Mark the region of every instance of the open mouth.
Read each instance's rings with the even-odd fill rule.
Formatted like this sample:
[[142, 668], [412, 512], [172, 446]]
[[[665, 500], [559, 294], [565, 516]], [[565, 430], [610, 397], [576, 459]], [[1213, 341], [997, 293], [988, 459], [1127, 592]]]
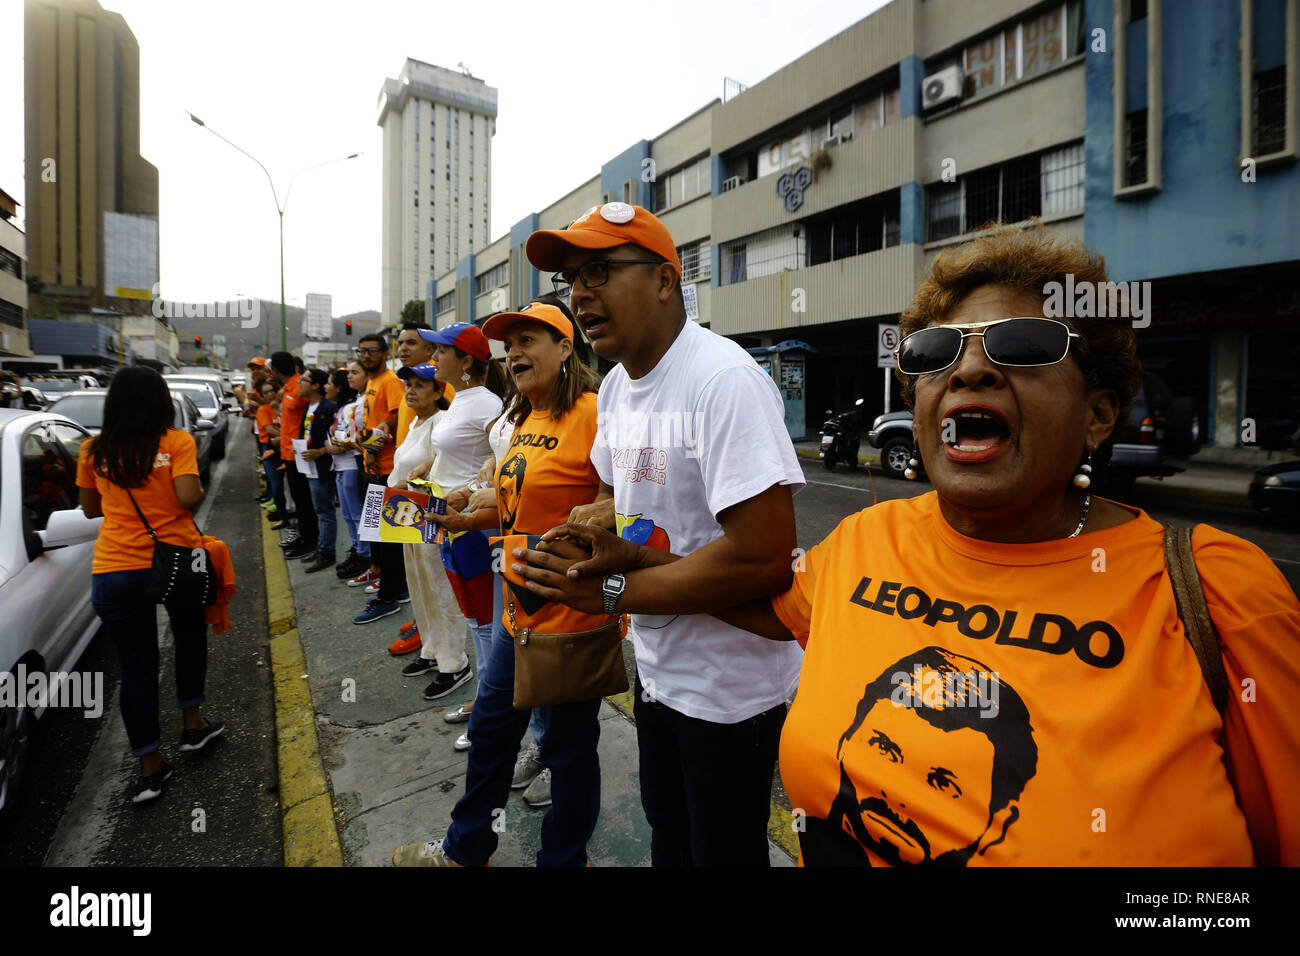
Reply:
[[966, 405], [951, 409], [945, 417], [942, 434], [950, 457], [981, 460], [996, 452], [999, 447], [1007, 442], [1010, 436], [1010, 428], [1004, 416], [995, 409], [985, 406]]
[[517, 363], [511, 367], [512, 374], [517, 378], [521, 375], [531, 370], [532, 366], [525, 363]]
[[605, 326], [608, 321], [606, 317], [590, 314], [584, 314], [579, 317], [584, 330], [589, 337], [598, 332]]

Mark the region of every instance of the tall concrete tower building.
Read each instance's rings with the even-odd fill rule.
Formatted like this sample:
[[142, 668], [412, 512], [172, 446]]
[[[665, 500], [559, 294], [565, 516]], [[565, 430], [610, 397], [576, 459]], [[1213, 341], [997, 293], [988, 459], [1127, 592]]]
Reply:
[[380, 94], [378, 124], [383, 130], [381, 314], [385, 323], [395, 322], [405, 301], [424, 300], [428, 281], [456, 267], [458, 262], [489, 241], [491, 146], [497, 112], [497, 90], [471, 75], [408, 58], [397, 79], [386, 79]]
[[25, 184], [28, 269], [30, 276], [42, 283], [41, 291], [63, 304], [147, 311], [153, 283], [158, 282], [158, 176], [156, 168], [140, 156], [139, 46], [122, 15], [104, 10], [95, 0], [27, 0], [25, 7]]

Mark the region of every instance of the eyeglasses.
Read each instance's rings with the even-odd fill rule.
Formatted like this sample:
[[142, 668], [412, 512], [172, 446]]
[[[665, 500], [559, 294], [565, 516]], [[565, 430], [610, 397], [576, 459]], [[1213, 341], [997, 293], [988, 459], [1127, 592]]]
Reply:
[[611, 266], [631, 264], [660, 264], [665, 260], [659, 259], [641, 258], [637, 259], [591, 259], [576, 269], [568, 269], [555, 273], [551, 278], [556, 294], [562, 297], [569, 295], [576, 279], [580, 278], [587, 289], [599, 287], [608, 281]]
[[1011, 367], [1037, 367], [1059, 363], [1068, 353], [1071, 339], [1081, 338], [1065, 324], [1056, 320], [1038, 317], [1012, 317], [994, 321], [936, 326], [918, 330], [904, 337], [895, 352], [898, 369], [905, 374], [918, 375], [942, 371], [954, 365], [960, 358], [966, 337], [980, 336], [986, 356], [996, 364]]
[[354, 353], [359, 357], [369, 354], [381, 354], [388, 350], [381, 347], [354, 347]]

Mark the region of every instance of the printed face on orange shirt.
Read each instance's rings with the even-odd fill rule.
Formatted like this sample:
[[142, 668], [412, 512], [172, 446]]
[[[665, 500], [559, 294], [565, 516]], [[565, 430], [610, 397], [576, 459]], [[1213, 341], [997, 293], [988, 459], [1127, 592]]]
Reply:
[[523, 489], [528, 459], [521, 453], [515, 453], [501, 465], [498, 498], [499, 512], [503, 531], [510, 532], [514, 528], [519, 502]]
[[[1037, 754], [1027, 713], [1018, 695], [980, 662], [932, 646], [899, 661], [869, 685], [852, 724], [840, 740], [841, 788], [831, 810], [840, 827], [891, 865], [965, 864], [974, 853], [1000, 841], [1019, 815], [1018, 798], [1026, 780], [1033, 776]], [[870, 784], [854, 785], [847, 770]]]

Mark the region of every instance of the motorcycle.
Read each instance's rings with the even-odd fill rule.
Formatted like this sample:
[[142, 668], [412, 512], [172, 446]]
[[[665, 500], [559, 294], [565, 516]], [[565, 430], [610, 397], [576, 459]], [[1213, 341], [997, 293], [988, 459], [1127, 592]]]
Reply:
[[857, 467], [861, 437], [863, 399], [859, 398], [850, 409], [836, 414], [829, 409], [825, 413], [829, 416], [822, 427], [820, 435], [820, 455], [824, 468], [829, 471], [834, 469], [837, 462], [845, 461], [852, 470]]

